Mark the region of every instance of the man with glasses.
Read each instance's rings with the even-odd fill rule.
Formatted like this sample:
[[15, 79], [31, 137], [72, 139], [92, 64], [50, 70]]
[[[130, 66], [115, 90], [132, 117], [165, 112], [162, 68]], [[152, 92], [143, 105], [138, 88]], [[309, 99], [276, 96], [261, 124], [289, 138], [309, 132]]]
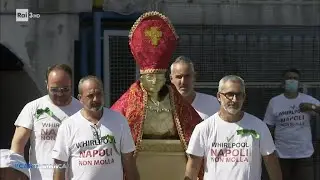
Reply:
[[[56, 163], [61, 167], [65, 164], [70, 164], [69, 178], [79, 180], [87, 180], [91, 179], [98, 180], [122, 180], [125, 174], [127, 180], [139, 180], [139, 174], [137, 170], [135, 159], [133, 155], [135, 148], [134, 142], [126, 118], [119, 113], [103, 107], [104, 103], [103, 83], [96, 76], [88, 76], [81, 79], [78, 86], [79, 90], [79, 99], [83, 106], [81, 110], [63, 122], [59, 129], [57, 136], [56, 143], [53, 149], [52, 156]], [[55, 168], [53, 180], [65, 180], [65, 169]]]
[[54, 163], [51, 157], [51, 153], [55, 142], [56, 135], [58, 128], [63, 120], [80, 110], [82, 106], [78, 100], [72, 97], [72, 69], [67, 65], [63, 64], [59, 64], [48, 68], [46, 75], [46, 79], [48, 94], [25, 105], [18, 117], [15, 123], [16, 128], [14, 136], [12, 141], [11, 150], [16, 153], [23, 155], [25, 146], [30, 138], [29, 162], [34, 166], [30, 166], [39, 168], [30, 168], [30, 179], [35, 180], [52, 180], [53, 169], [47, 168], [42, 168]]
[[191, 137], [187, 151], [190, 156], [186, 167], [185, 180], [195, 180], [204, 158], [205, 162], [205, 169], [204, 180], [214, 179], [229, 180], [261, 180], [261, 159], [263, 159], [269, 174], [271, 180], [281, 180], [281, 172], [278, 160], [274, 153], [275, 147], [270, 133], [266, 125], [258, 118], [241, 110], [245, 99], [245, 85], [243, 79], [237, 76], [230, 75], [222, 78], [219, 83], [219, 87], [217, 97], [221, 104], [220, 110], [212, 116], [207, 119], [196, 126]]

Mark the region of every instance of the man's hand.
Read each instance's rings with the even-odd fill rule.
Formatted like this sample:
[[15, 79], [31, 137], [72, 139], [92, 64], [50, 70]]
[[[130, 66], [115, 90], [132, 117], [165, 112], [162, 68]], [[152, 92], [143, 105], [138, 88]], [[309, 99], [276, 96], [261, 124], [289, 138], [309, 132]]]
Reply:
[[[55, 168], [54, 171], [53, 176], [53, 180], [65, 180], [65, 175], [66, 169], [62, 168]], [[54, 160], [54, 164], [59, 165], [59, 167], [64, 167], [62, 166], [68, 163], [66, 162], [55, 159]]]
[[29, 180], [28, 176], [24, 174], [24, 173], [17, 170], [13, 168], [0, 168], [0, 179], [7, 180]]
[[282, 174], [279, 162], [275, 152], [271, 154], [266, 156], [263, 156], [263, 161], [264, 159], [265, 166], [269, 175], [270, 180], [282, 180]]
[[133, 152], [129, 152], [131, 153], [122, 153], [122, 161], [125, 175], [127, 180], [140, 180], [139, 172], [138, 172], [136, 164], [136, 160], [133, 156]]
[[197, 180], [197, 177], [199, 173], [202, 163], [203, 159], [203, 157], [193, 156], [195, 155], [190, 155], [188, 158], [188, 163], [187, 161], [185, 176], [184, 180]]
[[311, 103], [302, 103], [298, 106], [300, 107], [300, 111], [302, 112], [306, 112], [315, 111], [317, 107], [317, 106]]
[[11, 150], [16, 153], [21, 155], [24, 156], [24, 150], [25, 146], [27, 143], [29, 139], [31, 134], [31, 130], [23, 127], [16, 127], [16, 128], [12, 141], [11, 146]]

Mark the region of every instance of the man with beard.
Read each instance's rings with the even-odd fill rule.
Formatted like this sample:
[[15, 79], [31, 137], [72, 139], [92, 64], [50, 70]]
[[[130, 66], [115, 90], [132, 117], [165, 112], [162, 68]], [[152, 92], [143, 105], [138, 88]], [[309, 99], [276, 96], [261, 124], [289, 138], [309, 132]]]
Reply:
[[35, 167], [39, 168], [30, 168], [30, 179], [35, 180], [52, 180], [53, 169], [45, 168], [40, 167], [44, 165], [52, 165], [53, 161], [51, 157], [51, 152], [55, 142], [56, 134], [58, 128], [63, 120], [80, 110], [82, 106], [78, 100], [72, 97], [72, 69], [67, 65], [63, 64], [59, 64], [48, 68], [46, 75], [46, 79], [48, 94], [25, 105], [25, 106], [19, 115], [15, 123], [16, 128], [11, 147], [12, 151], [21, 155], [24, 155], [24, 147], [30, 138], [29, 162]]
[[313, 160], [312, 156], [314, 152], [314, 148], [312, 142], [312, 136], [310, 122], [312, 118], [311, 114], [320, 113], [320, 102], [316, 99], [308, 95], [299, 92], [299, 86], [300, 72], [296, 69], [288, 69], [283, 74], [284, 93], [281, 94], [274, 97], [270, 100], [265, 114], [264, 121], [269, 127], [271, 132], [274, 136], [274, 138], [278, 156], [280, 161], [281, 169], [283, 173], [283, 180], [302, 180], [300, 179], [309, 180], [314, 180], [313, 164]]
[[[87, 180], [91, 179], [98, 180], [122, 180], [124, 172], [128, 180], [139, 180], [139, 175], [137, 171], [135, 160], [133, 154], [135, 147], [133, 139], [126, 118], [119, 113], [103, 107], [104, 103], [103, 83], [95, 76], [88, 76], [81, 79], [78, 86], [79, 90], [79, 95], [78, 97], [84, 108], [62, 123], [57, 134], [56, 144], [53, 149], [52, 157], [59, 166], [56, 167], [63, 167], [63, 165], [70, 164], [68, 177], [72, 180]], [[53, 180], [65, 180], [65, 168], [55, 168]]]
[[191, 60], [184, 56], [179, 56], [172, 64], [170, 68], [170, 77], [171, 83], [175, 85], [180, 94], [190, 103], [200, 116], [202, 119], [206, 119], [215, 113], [219, 110], [220, 105], [216, 97], [206, 94], [194, 91], [194, 85], [196, 72], [194, 70], [194, 66]]
[[186, 167], [185, 180], [195, 180], [203, 159], [205, 160], [205, 169], [204, 180], [214, 179], [233, 180], [261, 180], [261, 156], [263, 159], [271, 180], [282, 180], [278, 159], [274, 153], [275, 147], [270, 133], [267, 127], [261, 120], [254, 116], [245, 112], [241, 111], [245, 97], [245, 85], [243, 79], [237, 76], [230, 75], [222, 78], [219, 83], [219, 87], [217, 97], [221, 104], [220, 110], [211, 117], [197, 125], [191, 137], [187, 151], [190, 156]]

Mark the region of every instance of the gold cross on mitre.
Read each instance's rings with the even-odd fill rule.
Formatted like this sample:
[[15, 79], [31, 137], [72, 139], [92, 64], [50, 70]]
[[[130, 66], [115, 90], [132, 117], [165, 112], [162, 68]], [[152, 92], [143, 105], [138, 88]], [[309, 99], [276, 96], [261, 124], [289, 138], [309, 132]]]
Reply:
[[162, 37], [162, 33], [159, 29], [158, 27], [151, 27], [145, 31], [145, 36], [149, 38], [150, 38], [151, 42], [152, 45], [157, 46], [161, 37]]

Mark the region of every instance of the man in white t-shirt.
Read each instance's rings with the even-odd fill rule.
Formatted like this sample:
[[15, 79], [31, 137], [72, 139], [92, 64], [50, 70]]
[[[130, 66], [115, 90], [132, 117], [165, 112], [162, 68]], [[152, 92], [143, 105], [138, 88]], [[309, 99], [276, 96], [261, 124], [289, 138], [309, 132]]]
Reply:
[[[133, 156], [135, 149], [134, 143], [127, 120], [119, 113], [103, 107], [104, 103], [103, 83], [95, 76], [88, 76], [81, 79], [79, 83], [79, 98], [84, 108], [63, 122], [58, 131], [56, 142], [52, 153], [52, 157], [58, 165], [68, 164], [69, 169], [68, 176], [71, 180], [123, 180], [124, 174], [127, 180], [139, 180], [139, 176], [136, 165], [135, 159]], [[63, 169], [55, 169], [54, 174], [54, 180], [64, 180], [65, 173]]]
[[12, 141], [11, 150], [16, 153], [23, 155], [25, 146], [30, 138], [29, 162], [33, 165], [30, 169], [30, 179], [35, 180], [52, 180], [53, 170], [49, 168], [45, 165], [52, 165], [53, 161], [51, 157], [51, 153], [55, 142], [56, 134], [61, 123], [64, 119], [80, 110], [82, 106], [78, 100], [72, 97], [72, 69], [68, 66], [63, 64], [59, 64], [48, 68], [46, 79], [48, 94], [25, 105], [18, 117], [15, 123], [16, 128], [14, 136]]
[[215, 113], [219, 110], [220, 105], [216, 97], [206, 94], [194, 91], [195, 74], [193, 62], [188, 58], [183, 56], [179, 56], [172, 64], [170, 68], [170, 77], [171, 83], [173, 83], [179, 92], [193, 107], [198, 113], [202, 119], [205, 119], [209, 117]]
[[313, 162], [311, 157], [314, 151], [312, 140], [311, 128], [310, 126], [311, 112], [319, 112], [320, 102], [316, 99], [308, 95], [298, 92], [300, 72], [296, 69], [290, 69], [285, 71], [283, 75], [285, 92], [274, 97], [270, 100], [265, 114], [264, 121], [269, 127], [271, 132], [274, 136], [275, 144], [280, 163], [282, 170], [284, 180], [295, 180], [293, 179], [302, 180], [300, 179], [309, 180], [314, 180], [313, 173]]
[[218, 179], [225, 180], [261, 180], [261, 159], [263, 159], [268, 171], [271, 180], [281, 180], [281, 172], [278, 160], [274, 153], [275, 147], [270, 133], [266, 125], [258, 118], [250, 114], [241, 111], [245, 97], [245, 84], [241, 77], [230, 75], [220, 79], [217, 97], [221, 104], [220, 110], [212, 116], [207, 119], [196, 126], [193, 132], [186, 152], [190, 155], [186, 167], [185, 180], [195, 180], [204, 159], [204, 180]]

